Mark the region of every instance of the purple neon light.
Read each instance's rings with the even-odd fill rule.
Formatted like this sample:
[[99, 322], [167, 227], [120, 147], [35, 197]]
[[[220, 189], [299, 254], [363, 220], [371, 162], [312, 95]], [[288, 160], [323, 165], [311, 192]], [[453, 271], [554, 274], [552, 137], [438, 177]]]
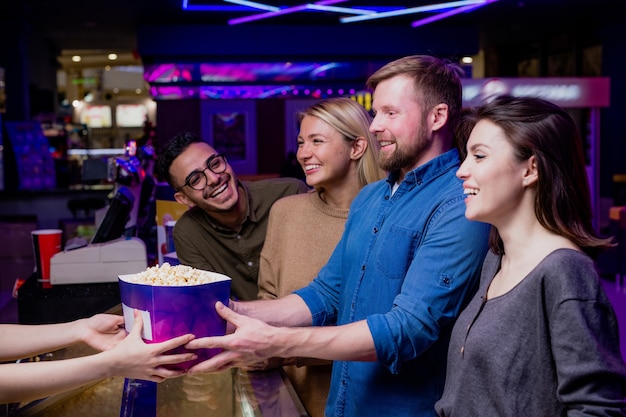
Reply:
[[383, 65], [385, 61], [349, 62], [299, 62], [245, 62], [241, 63], [227, 62], [204, 62], [188, 64], [167, 63], [151, 64], [144, 64], [144, 79], [151, 84], [192, 83], [233, 83], [242, 82], [259, 83], [266, 82], [270, 83], [319, 82], [333, 81], [331, 82], [350, 81], [356, 79], [364, 79], [377, 68]]
[[[252, 15], [240, 18], [232, 19], [228, 21], [228, 25], [234, 25], [248, 22], [258, 20], [264, 19], [281, 15], [288, 14], [304, 10], [306, 10], [308, 4], [297, 5], [299, 6], [288, 7], [275, 12], [269, 12]], [[318, 5], [330, 5], [347, 1], [348, 0], [326, 0], [313, 3], [313, 4]]]
[[275, 6], [266, 5], [262, 3], [259, 3], [246, 0], [224, 0], [224, 1], [241, 5], [250, 7], [256, 9], [268, 11], [276, 11], [280, 10], [280, 8]]
[[346, 90], [353, 94], [357, 90], [353, 88], [346, 89], [342, 88], [336, 90], [329, 88], [323, 90], [319, 88], [305, 88], [304, 86], [288, 85], [281, 86], [265, 85], [238, 85], [236, 86], [155, 86], [151, 87], [150, 91], [154, 100], [180, 100], [192, 97], [197, 97], [200, 99], [260, 99], [273, 97], [276, 98], [280, 97], [285, 98], [301, 95], [317, 98], [336, 96], [342, 96]]
[[482, 3], [486, 0], [461, 0], [457, 1], [452, 1], [415, 7], [398, 9], [391, 11], [373, 14], [355, 16], [340, 18], [341, 23], [347, 23], [391, 17], [392, 17], [425, 12], [432, 12], [442, 10], [447, 10], [462, 6], [480, 3]]
[[499, 0], [485, 0], [485, 2], [481, 4], [471, 5], [461, 7], [448, 11], [444, 12], [419, 20], [412, 22], [411, 26], [415, 28], [421, 26], [458, 14], [468, 12], [498, 1]]
[[361, 15], [366, 14], [373, 14], [377, 11], [372, 10], [352, 8], [348, 7], [337, 7], [324, 5], [314, 4], [307, 4], [305, 9], [311, 10], [322, 11], [326, 11], [338, 13], [345, 13]]
[[151, 83], [156, 81], [165, 80], [169, 81], [171, 78], [171, 74], [175, 69], [175, 64], [161, 64], [157, 66], [152, 70], [144, 72], [144, 76], [145, 80]]
[[150, 83], [157, 82], [191, 82], [193, 78], [194, 66], [191, 64], [161, 64], [148, 71], [144, 71], [144, 79]]
[[253, 10], [251, 7], [231, 4], [229, 5], [190, 5], [187, 0], [182, 0], [182, 10], [188, 11], [192, 11], [225, 12], [247, 12]]
[[[199, 4], [189, 4], [191, 0], [182, 0], [181, 6], [182, 10], [193, 12], [198, 11], [202, 12], [206, 11], [217, 12], [244, 12], [255, 11], [258, 9], [251, 6], [246, 6], [242, 4], [220, 5], [208, 5], [202, 4], [202, 1], [191, 1], [191, 3], [201, 3]], [[383, 12], [396, 10], [396, 7], [384, 5], [372, 6], [366, 5], [368, 6], [360, 6], [360, 9], [350, 8], [346, 8], [346, 13], [357, 14], [366, 14], [366, 12]], [[311, 8], [312, 4], [308, 4], [308, 9], [322, 9], [318, 7]], [[312, 5], [321, 5], [321, 3], [317, 3]], [[329, 7], [327, 11], [332, 11]], [[271, 8], [275, 6], [267, 6]]]
[[[202, 63], [199, 68], [200, 75], [203, 82], [255, 82], [261, 80], [271, 80], [275, 82], [291, 82], [308, 74], [308, 78], [315, 79], [318, 73], [328, 67], [328, 64], [322, 65], [315, 63], [303, 63], [299, 64], [287, 63], [244, 63], [238, 64], [216, 63]], [[322, 73], [319, 77], [320, 78], [326, 74]]]
[[[406, 9], [398, 9], [387, 6], [364, 6], [359, 9], [355, 8], [335, 8], [323, 6], [344, 2], [349, 0], [325, 0], [301, 5], [235, 19], [231, 19], [228, 23], [233, 25], [306, 10], [330, 11], [351, 13], [359, 16], [340, 18], [341, 23], [390, 17], [424, 11], [441, 9], [454, 7], [453, 9], [413, 22], [411, 27], [417, 27], [461, 13], [468, 12], [499, 0], [486, 0], [479, 4], [470, 4], [466, 6], [453, 7], [461, 3], [471, 3], [475, 0], [457, 1], [451, 1], [450, 4], [442, 3], [437, 5], [423, 6]], [[251, 6], [239, 5], [213, 5], [189, 4], [191, 0], [182, 0], [182, 9], [188, 11], [242, 12], [247, 12], [255, 9]], [[275, 7], [267, 5], [268, 8]]]

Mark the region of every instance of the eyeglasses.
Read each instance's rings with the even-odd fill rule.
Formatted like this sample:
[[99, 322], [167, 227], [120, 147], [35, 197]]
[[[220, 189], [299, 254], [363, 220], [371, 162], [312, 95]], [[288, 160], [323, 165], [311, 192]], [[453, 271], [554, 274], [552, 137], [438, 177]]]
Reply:
[[207, 169], [216, 174], [221, 174], [226, 170], [227, 166], [226, 158], [222, 155], [216, 153], [206, 160], [206, 168], [201, 171], [194, 171], [187, 177], [185, 182], [179, 189], [179, 190], [186, 186], [188, 186], [195, 190], [203, 190], [206, 186], [208, 181], [205, 173]]

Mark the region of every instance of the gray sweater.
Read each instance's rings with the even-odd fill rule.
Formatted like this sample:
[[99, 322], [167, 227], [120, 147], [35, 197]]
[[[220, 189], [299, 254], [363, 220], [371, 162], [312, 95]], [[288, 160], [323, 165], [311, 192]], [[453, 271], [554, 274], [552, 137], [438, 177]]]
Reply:
[[446, 382], [443, 397], [436, 404], [437, 414], [442, 417], [486, 417], [625, 416], [626, 368], [620, 353], [617, 320], [613, 309], [601, 285], [592, 260], [583, 253], [568, 249], [559, 249], [547, 256], [530, 274], [508, 293], [484, 302], [488, 286], [499, 269], [501, 258], [489, 252], [483, 266], [480, 289], [455, 324], [449, 349]]

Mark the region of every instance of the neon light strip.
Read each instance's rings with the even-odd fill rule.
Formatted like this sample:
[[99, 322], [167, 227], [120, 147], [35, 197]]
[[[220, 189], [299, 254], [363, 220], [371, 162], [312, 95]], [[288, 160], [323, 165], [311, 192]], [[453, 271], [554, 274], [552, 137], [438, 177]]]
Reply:
[[416, 21], [412, 22], [411, 26], [415, 28], [416, 27], [422, 26], [433, 22], [439, 20], [461, 13], [468, 12], [487, 5], [494, 2], [499, 0], [486, 0], [485, 4], [474, 5], [470, 5], [458, 8], [426, 18]]
[[237, 4], [271, 12], [277, 12], [281, 9], [279, 7], [267, 5], [250, 1], [244, 0], [224, 0], [225, 2]]
[[315, 80], [318, 76], [318, 75], [335, 68], [339, 68], [343, 66], [342, 64], [334, 62], [332, 62], [322, 65], [315, 69], [310, 72], [309, 77], [311, 80]]
[[325, 11], [341, 13], [358, 14], [363, 15], [376, 13], [375, 11], [362, 9], [348, 8], [343, 7], [325, 6], [320, 5], [316, 4], [307, 4], [305, 8], [312, 10]]
[[182, 0], [182, 10], [187, 11], [204, 11], [227, 12], [246, 12], [250, 11], [250, 7], [246, 7], [231, 5], [189, 5], [189, 0]]
[[285, 87], [281, 87], [266, 91], [258, 95], [258, 98], [266, 98], [274, 96], [280, 94], [284, 94], [294, 90], [294, 86], [283, 86]]
[[146, 71], [144, 73], [144, 78], [148, 83], [154, 82], [158, 82], [160, 78], [164, 76], [167, 73], [172, 71], [176, 69], [175, 64], [161, 64], [155, 68], [152, 72]]
[[400, 9], [392, 11], [372, 14], [340, 18], [341, 23], [349, 23], [359, 21], [369, 20], [403, 15], [448, 9], [462, 6], [485, 3], [486, 0], [462, 0], [458, 1], [422, 6], [405, 9]]
[[[270, 12], [253, 15], [248, 16], [240, 18], [232, 19], [228, 21], [229, 25], [233, 25], [272, 17], [296, 12], [299, 11], [306, 10], [308, 4], [302, 4], [304, 5], [295, 6], [281, 9], [276, 12]], [[316, 5], [330, 5], [347, 1], [348, 0], [326, 0], [313, 3]]]

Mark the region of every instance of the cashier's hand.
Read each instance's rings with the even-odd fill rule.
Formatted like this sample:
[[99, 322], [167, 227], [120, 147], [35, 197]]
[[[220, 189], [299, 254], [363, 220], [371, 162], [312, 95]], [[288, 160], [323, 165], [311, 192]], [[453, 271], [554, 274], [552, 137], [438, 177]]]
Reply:
[[186, 348], [190, 349], [207, 348], [222, 348], [222, 352], [211, 358], [194, 366], [188, 370], [189, 374], [208, 372], [220, 372], [233, 367], [248, 369], [275, 356], [277, 347], [271, 344], [272, 336], [278, 328], [269, 325], [262, 321], [239, 314], [225, 306], [221, 302], [217, 302], [215, 307], [219, 315], [225, 319], [230, 324], [234, 326], [235, 332], [222, 336], [198, 338], [186, 344]]
[[125, 338], [127, 333], [124, 328], [124, 319], [122, 316], [109, 314], [96, 314], [94, 316], [77, 321], [77, 324], [81, 325], [80, 338], [82, 342], [95, 349], [101, 351], [112, 349], [114, 347]]
[[160, 343], [145, 343], [141, 336], [143, 324], [142, 317], [135, 309], [133, 328], [127, 337], [110, 350], [99, 354], [104, 357], [111, 369], [112, 375], [117, 375], [156, 382], [161, 382], [166, 379], [182, 376], [186, 371], [169, 369], [164, 366], [197, 359], [197, 355], [193, 353], [167, 354], [172, 350], [188, 343], [195, 337], [190, 334], [180, 336]]

